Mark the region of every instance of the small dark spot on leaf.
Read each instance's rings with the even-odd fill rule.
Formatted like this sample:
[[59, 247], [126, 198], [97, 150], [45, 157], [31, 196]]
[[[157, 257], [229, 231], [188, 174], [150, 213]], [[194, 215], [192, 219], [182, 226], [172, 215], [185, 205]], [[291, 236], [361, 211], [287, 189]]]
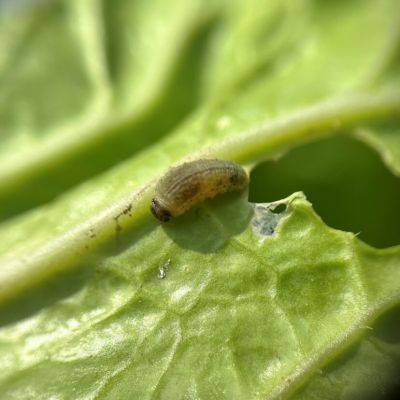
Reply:
[[122, 212], [123, 215], [129, 214], [129, 216], [131, 216], [132, 204], [129, 204]]
[[119, 214], [114, 217], [114, 218], [117, 222], [118, 220], [121, 216], [129, 214], [127, 215], [131, 216], [132, 206], [132, 204], [130, 204], [122, 210]]

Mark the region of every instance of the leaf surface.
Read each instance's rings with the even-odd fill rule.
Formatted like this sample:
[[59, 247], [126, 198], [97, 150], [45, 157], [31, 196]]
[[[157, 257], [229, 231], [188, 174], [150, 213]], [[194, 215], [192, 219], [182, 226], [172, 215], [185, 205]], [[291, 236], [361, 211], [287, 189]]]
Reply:
[[[148, 212], [156, 180], [171, 164], [200, 157], [216, 157], [241, 162], [249, 171], [260, 162], [276, 159], [296, 146], [339, 135], [354, 135], [376, 150], [392, 173], [400, 174], [398, 49], [400, 38], [396, 1], [272, 1], [260, 6], [260, 1], [153, 1], [39, 1], [28, 6], [0, 4], [0, 132], [0, 315], [0, 397], [7, 399], [50, 398], [222, 399], [311, 398], [350, 399], [381, 396], [398, 381], [400, 339], [396, 335], [400, 287], [400, 246], [378, 249], [365, 245], [355, 234], [332, 229], [320, 219], [302, 193], [297, 192], [277, 203], [249, 203], [245, 195], [226, 195], [207, 202], [166, 225], [160, 225]], [[256, 181], [260, 193], [268, 192], [267, 172], [260, 172]], [[324, 162], [314, 169], [323, 181]], [[282, 175], [271, 178], [279, 186]], [[357, 154], [350, 149], [348, 159]]]

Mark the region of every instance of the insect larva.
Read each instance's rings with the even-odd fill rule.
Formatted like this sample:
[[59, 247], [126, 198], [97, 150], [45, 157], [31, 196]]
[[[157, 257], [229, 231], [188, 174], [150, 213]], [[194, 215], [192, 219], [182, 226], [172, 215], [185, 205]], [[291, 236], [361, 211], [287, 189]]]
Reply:
[[167, 171], [167, 172], [158, 182], [156, 188], [156, 194], [151, 203], [151, 210], [155, 217], [161, 221], [165, 222], [184, 213], [193, 206], [220, 193], [243, 190], [248, 184], [248, 177], [244, 169], [239, 165], [232, 162], [215, 159], [200, 159], [195, 161], [184, 163]]

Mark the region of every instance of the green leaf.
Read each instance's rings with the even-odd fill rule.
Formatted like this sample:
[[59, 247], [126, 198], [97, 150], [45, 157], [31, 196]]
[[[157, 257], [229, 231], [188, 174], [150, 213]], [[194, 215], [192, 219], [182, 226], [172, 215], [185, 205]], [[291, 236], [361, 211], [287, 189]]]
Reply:
[[[159, 0], [151, 2], [57, 0], [21, 5], [6, 2], [0, 6], [0, 219], [0, 394], [5, 399], [44, 398], [232, 399], [315, 398], [337, 399], [376, 398], [399, 382], [400, 338], [396, 337], [398, 308], [400, 301], [400, 242], [387, 249], [370, 248], [352, 233], [331, 229], [320, 219], [299, 191], [280, 201], [264, 204], [270, 177], [278, 187], [284, 175], [261, 172], [251, 182], [251, 192], [263, 193], [254, 205], [238, 194], [219, 196], [163, 226], [150, 216], [149, 207], [157, 178], [172, 164], [201, 157], [215, 157], [237, 161], [250, 170], [261, 161], [276, 159], [296, 146], [339, 135], [356, 136], [378, 152], [392, 173], [400, 174], [399, 113], [400, 109], [399, 52], [400, 34], [396, 0], [362, 1], [243, 1]], [[324, 179], [325, 158], [307, 161], [320, 181]], [[346, 164], [357, 159], [357, 151], [349, 146]], [[351, 175], [344, 177], [343, 187], [352, 188]], [[332, 147], [327, 158], [338, 158]]]
[[[88, 271], [76, 281], [73, 293], [37, 311], [27, 320], [20, 317], [9, 326], [2, 329], [2, 364], [5, 368], [2, 392], [6, 398], [17, 398], [43, 396], [118, 398], [184, 398], [188, 396], [203, 398], [269, 398], [290, 394], [350, 345], [362, 337], [379, 313], [399, 300], [399, 249], [378, 252], [362, 244], [351, 234], [332, 230], [324, 225], [301, 195], [294, 195], [280, 203], [288, 205], [273, 232], [263, 229], [271, 220], [271, 206], [256, 205], [254, 217], [248, 224], [253, 209], [235, 195], [210, 202], [199, 210], [165, 227], [159, 226], [116, 255], [97, 263], [97, 269]], [[27, 298], [39, 300], [39, 293]], [[71, 286], [71, 278], [61, 285]], [[65, 376], [71, 383], [65, 386]]]

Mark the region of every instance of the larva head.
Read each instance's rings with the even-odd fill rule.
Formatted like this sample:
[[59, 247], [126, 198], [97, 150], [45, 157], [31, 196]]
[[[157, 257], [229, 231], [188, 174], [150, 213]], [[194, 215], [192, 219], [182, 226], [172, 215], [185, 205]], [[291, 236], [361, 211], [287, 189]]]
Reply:
[[151, 211], [156, 218], [162, 222], [166, 222], [170, 220], [171, 218], [171, 213], [164, 207], [161, 204], [156, 198], [154, 198], [151, 203], [151, 208], [150, 206]]

